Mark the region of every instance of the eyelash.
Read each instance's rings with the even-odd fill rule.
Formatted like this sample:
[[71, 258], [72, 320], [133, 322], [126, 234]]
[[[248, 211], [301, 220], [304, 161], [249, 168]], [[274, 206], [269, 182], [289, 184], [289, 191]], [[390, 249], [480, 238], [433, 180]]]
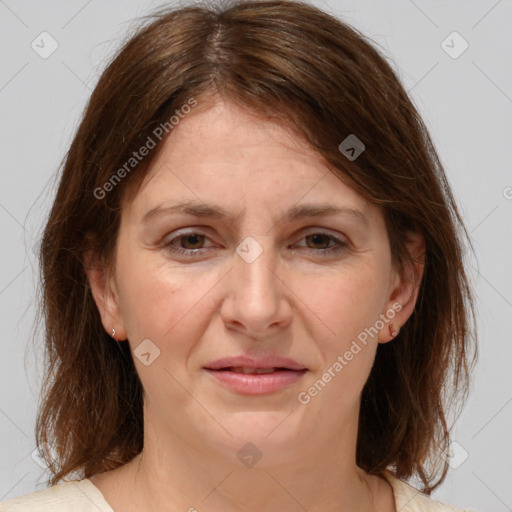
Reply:
[[[339, 245], [337, 247], [333, 247], [321, 249], [307, 248], [313, 251], [324, 256], [332, 256], [340, 254], [348, 249], [348, 243], [345, 241], [333, 235], [321, 232], [313, 232], [304, 236], [301, 240], [311, 236], [320, 235], [327, 237], [329, 241], [333, 241]], [[186, 249], [172, 245], [174, 241], [191, 236], [196, 235], [208, 237], [205, 233], [198, 232], [194, 232], [184, 233], [176, 236], [163, 246], [170, 252], [191, 256], [198, 256], [202, 255], [205, 248], [193, 249]]]

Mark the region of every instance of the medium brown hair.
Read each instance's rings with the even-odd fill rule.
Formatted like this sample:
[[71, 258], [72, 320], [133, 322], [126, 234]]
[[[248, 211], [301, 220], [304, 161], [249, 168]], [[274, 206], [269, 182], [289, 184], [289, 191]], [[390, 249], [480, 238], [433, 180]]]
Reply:
[[[425, 240], [425, 267], [416, 308], [394, 341], [378, 346], [375, 362], [362, 394], [356, 464], [373, 475], [389, 467], [398, 478], [419, 477], [427, 494], [443, 481], [448, 467], [443, 454], [449, 442], [448, 412], [467, 397], [469, 372], [476, 356], [476, 334], [471, 294], [463, 263], [463, 243], [468, 237], [427, 129], [386, 58], [360, 33], [332, 16], [304, 2], [283, 0], [228, 2], [221, 6], [202, 3], [178, 8], [165, 7], [146, 18], [108, 64], [92, 94], [65, 159], [58, 189], [43, 235], [40, 256], [42, 291], [41, 310], [46, 332], [46, 371], [35, 436], [53, 476], [47, 482], [53, 485], [75, 471], [82, 479], [126, 464], [143, 449], [143, 391], [127, 343], [117, 343], [104, 331], [84, 268], [84, 253], [91, 248], [100, 260], [112, 264], [123, 201], [133, 196], [166, 138], [127, 172], [126, 162], [191, 99], [206, 107], [208, 97], [222, 97], [264, 118], [282, 123], [310, 144], [332, 167], [332, 171], [369, 201], [383, 208], [394, 264], [401, 269], [412, 263], [405, 244], [408, 232], [420, 232]], [[367, 146], [356, 160], [350, 161], [337, 147], [351, 133]]]

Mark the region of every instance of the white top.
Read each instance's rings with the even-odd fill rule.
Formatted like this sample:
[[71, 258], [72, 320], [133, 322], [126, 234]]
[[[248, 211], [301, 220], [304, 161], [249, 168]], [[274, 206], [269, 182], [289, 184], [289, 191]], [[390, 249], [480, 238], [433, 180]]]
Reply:
[[[64, 482], [51, 487], [28, 494], [0, 503], [0, 512], [71, 512], [114, 512], [99, 489], [88, 479], [65, 481]], [[400, 512], [475, 512], [468, 509], [460, 509], [432, 500], [407, 483], [394, 477], [388, 470], [381, 474], [387, 479], [393, 488], [396, 510]]]

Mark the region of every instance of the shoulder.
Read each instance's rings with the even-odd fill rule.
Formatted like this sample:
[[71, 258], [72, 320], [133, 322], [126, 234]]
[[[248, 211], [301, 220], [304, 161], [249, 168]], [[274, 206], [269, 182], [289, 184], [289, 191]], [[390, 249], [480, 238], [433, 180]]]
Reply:
[[392, 487], [395, 498], [396, 510], [403, 512], [475, 512], [469, 509], [461, 509], [433, 500], [406, 482], [396, 478], [390, 471], [386, 470], [380, 474], [389, 482]]
[[69, 512], [70, 509], [74, 512], [114, 512], [108, 504], [99, 490], [92, 483], [88, 478], [82, 480], [72, 480], [41, 490], [28, 494], [23, 495], [0, 503], [0, 512], [46, 512], [50, 510], [53, 512]]

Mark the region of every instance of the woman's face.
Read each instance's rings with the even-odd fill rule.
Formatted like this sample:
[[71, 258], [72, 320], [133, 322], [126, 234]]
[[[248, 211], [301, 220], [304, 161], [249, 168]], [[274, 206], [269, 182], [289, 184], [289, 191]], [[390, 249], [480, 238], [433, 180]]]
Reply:
[[[114, 269], [101, 310], [106, 330], [116, 329], [116, 339], [128, 338], [145, 394], [145, 428], [165, 442], [166, 436], [177, 436], [186, 442], [233, 455], [249, 441], [271, 461], [274, 456], [298, 454], [304, 447], [326, 442], [343, 432], [355, 433], [361, 391], [370, 372], [378, 343], [390, 341], [389, 324], [398, 327], [405, 322], [407, 289], [393, 269], [383, 213], [330, 172], [320, 157], [281, 127], [259, 120], [221, 101], [212, 108], [191, 113], [177, 124], [133, 201], [123, 208]], [[267, 374], [245, 375], [261, 365]], [[248, 359], [241, 361], [215, 361], [240, 355]], [[280, 357], [296, 362], [275, 360]]]

